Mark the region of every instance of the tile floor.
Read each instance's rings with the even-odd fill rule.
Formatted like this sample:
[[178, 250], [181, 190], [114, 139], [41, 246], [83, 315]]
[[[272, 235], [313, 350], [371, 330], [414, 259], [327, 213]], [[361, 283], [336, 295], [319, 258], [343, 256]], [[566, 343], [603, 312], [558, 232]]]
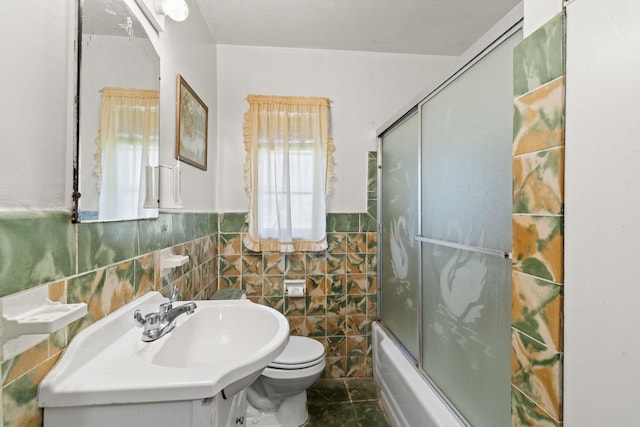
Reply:
[[357, 378], [353, 379], [320, 379], [307, 390], [307, 402], [310, 418], [304, 427], [392, 427], [383, 409], [378, 390], [373, 378]]

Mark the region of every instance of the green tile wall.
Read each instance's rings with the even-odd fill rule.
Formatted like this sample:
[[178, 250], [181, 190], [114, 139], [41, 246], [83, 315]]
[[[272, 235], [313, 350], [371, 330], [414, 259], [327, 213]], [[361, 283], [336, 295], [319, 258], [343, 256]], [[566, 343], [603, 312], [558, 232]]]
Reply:
[[[161, 213], [158, 219], [105, 223], [72, 224], [69, 214], [61, 212], [26, 212], [0, 213], [0, 297], [38, 286], [48, 286], [51, 300], [71, 303], [86, 302], [89, 314], [17, 356], [2, 363], [2, 423], [6, 426], [42, 426], [42, 412], [36, 403], [37, 385], [58, 360], [70, 340], [82, 329], [149, 291], [158, 290], [168, 295], [171, 284], [178, 284], [181, 299], [209, 299], [219, 287], [243, 288], [251, 300], [273, 307], [286, 315], [290, 322], [292, 334], [310, 336], [324, 344], [327, 350], [327, 368], [324, 376], [334, 378], [372, 376], [370, 330], [376, 311], [376, 152], [368, 154], [367, 213], [328, 213], [327, 220], [329, 249], [319, 253], [254, 253], [243, 247], [241, 234], [247, 232], [246, 213]], [[173, 269], [168, 275], [160, 277], [160, 251], [166, 248], [191, 258], [186, 265]], [[305, 278], [307, 285], [307, 297], [298, 299], [286, 299], [283, 293], [284, 278]]]
[[0, 213], [0, 296], [5, 296], [44, 283], [72, 275], [77, 272], [76, 259], [76, 245], [77, 227], [72, 225], [69, 215], [61, 213], [28, 212], [24, 213]]
[[521, 42], [514, 50], [514, 96], [520, 96], [549, 82], [560, 76], [565, 74], [564, 49], [565, 25], [565, 15], [561, 13], [552, 19]]
[[521, 42], [514, 50], [514, 95], [513, 197], [512, 335], [512, 426], [560, 426], [562, 422], [562, 407], [563, 333], [562, 326], [564, 263], [563, 253], [564, 239], [564, 125], [565, 110], [564, 45], [565, 15], [561, 13]]
[[[83, 302], [88, 303], [88, 315], [15, 357], [2, 363], [2, 425], [7, 426], [42, 426], [42, 412], [36, 404], [37, 385], [53, 366], [70, 340], [83, 328], [136, 298], [152, 290], [159, 290], [167, 293], [171, 284], [178, 284], [182, 299], [207, 299], [217, 290], [217, 249], [218, 215], [214, 213], [161, 213], [157, 220], [150, 220], [104, 223], [72, 224], [70, 215], [62, 212], [0, 212], [0, 297], [38, 286], [47, 286], [51, 300], [70, 303]], [[191, 257], [186, 265], [172, 270], [168, 276], [161, 278], [159, 269], [160, 249], [171, 248], [174, 253], [187, 254]]]

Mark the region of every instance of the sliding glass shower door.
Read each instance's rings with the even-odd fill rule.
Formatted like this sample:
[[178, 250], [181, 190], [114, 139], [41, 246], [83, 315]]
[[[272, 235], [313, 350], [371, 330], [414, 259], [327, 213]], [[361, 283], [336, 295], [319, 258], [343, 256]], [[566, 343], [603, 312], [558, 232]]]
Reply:
[[381, 251], [380, 256], [381, 320], [415, 357], [417, 365], [464, 419], [475, 427], [505, 427], [510, 425], [511, 254], [513, 102], [513, 49], [522, 37], [520, 30], [498, 42], [483, 56], [459, 72], [418, 106], [416, 111], [381, 135]]
[[423, 338], [422, 367], [466, 419], [477, 427], [509, 426], [510, 420], [511, 262], [508, 257], [511, 250], [512, 183], [512, 118], [513, 114], [512, 51], [520, 38], [518, 33], [505, 41], [422, 105], [422, 234]]
[[385, 134], [381, 149], [384, 166], [381, 172], [381, 180], [383, 184], [381, 199], [382, 234], [380, 243], [382, 256], [381, 261], [381, 309], [388, 328], [394, 333], [415, 359], [419, 358], [419, 316], [420, 294], [418, 285], [420, 281], [419, 272], [420, 265], [419, 244], [414, 238], [418, 234], [419, 212], [419, 184], [420, 126], [419, 115], [416, 110], [412, 112], [400, 123]]

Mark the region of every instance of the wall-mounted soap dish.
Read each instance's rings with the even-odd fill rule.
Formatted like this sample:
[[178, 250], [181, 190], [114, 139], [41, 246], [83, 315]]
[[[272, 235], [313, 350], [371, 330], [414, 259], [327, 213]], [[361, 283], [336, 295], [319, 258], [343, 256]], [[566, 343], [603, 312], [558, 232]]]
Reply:
[[23, 335], [51, 333], [64, 327], [70, 323], [84, 316], [87, 312], [87, 308], [85, 303], [71, 304], [64, 304], [53, 302], [47, 302], [46, 304], [20, 314], [14, 317], [3, 316], [3, 336], [8, 337], [14, 337]]
[[86, 303], [66, 304], [49, 301], [49, 287], [45, 285], [0, 298], [0, 306], [2, 313], [2, 326], [3, 360], [10, 358], [43, 340], [50, 334], [68, 325], [74, 321], [81, 318], [87, 314], [87, 307]]
[[160, 268], [161, 266], [161, 277], [169, 273], [171, 269], [181, 266], [185, 264], [189, 261], [189, 255], [177, 255], [172, 253], [170, 248], [167, 248], [161, 251]]

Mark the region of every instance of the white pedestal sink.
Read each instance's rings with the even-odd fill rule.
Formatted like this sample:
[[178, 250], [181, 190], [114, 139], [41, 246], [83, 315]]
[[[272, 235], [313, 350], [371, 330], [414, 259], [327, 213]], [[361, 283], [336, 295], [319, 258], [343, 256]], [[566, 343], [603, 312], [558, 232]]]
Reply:
[[45, 409], [44, 427], [63, 425], [120, 426], [193, 426], [240, 425], [244, 422], [242, 410], [245, 389], [286, 346], [289, 335], [289, 326], [285, 317], [275, 310], [243, 300], [198, 301], [194, 314], [180, 316], [173, 331], [156, 341], [146, 343], [141, 340], [142, 330], [134, 324], [133, 313], [138, 308], [144, 313], [158, 311], [159, 304], [168, 301], [157, 292], [151, 292], [81, 331], [71, 343], [62, 358], [39, 385], [38, 404]]

